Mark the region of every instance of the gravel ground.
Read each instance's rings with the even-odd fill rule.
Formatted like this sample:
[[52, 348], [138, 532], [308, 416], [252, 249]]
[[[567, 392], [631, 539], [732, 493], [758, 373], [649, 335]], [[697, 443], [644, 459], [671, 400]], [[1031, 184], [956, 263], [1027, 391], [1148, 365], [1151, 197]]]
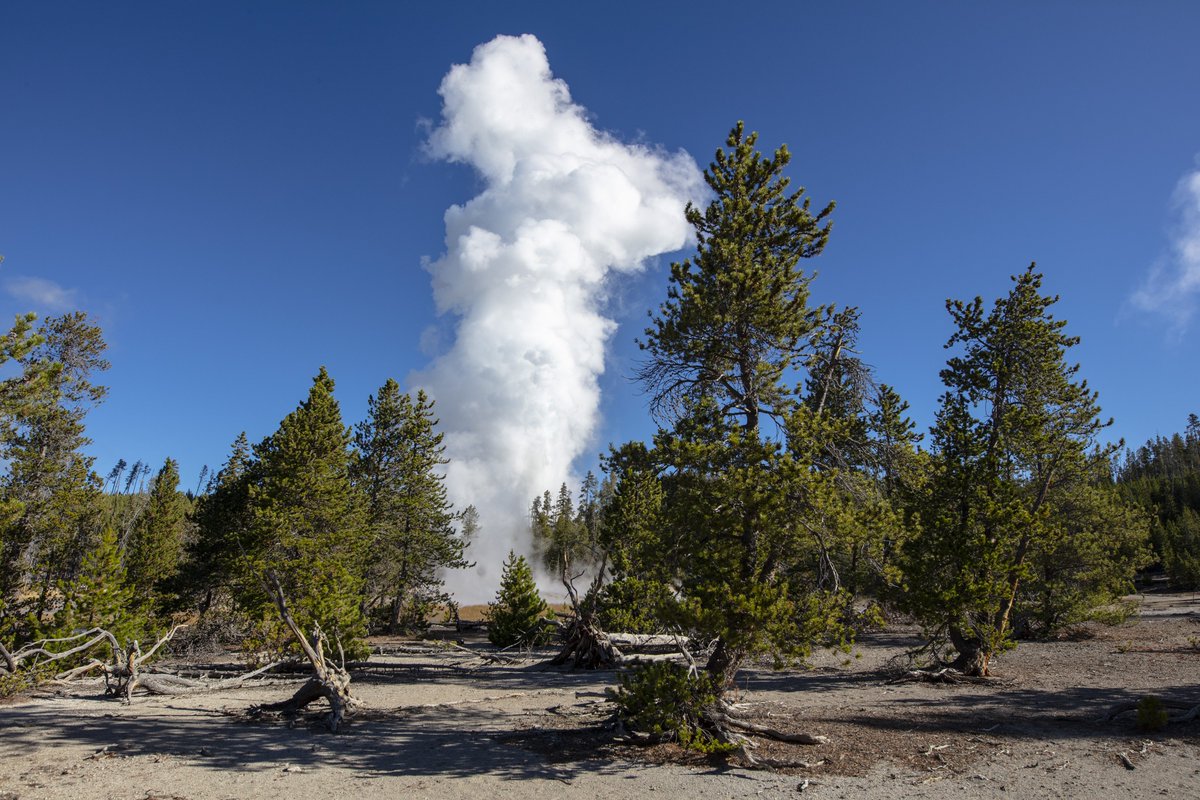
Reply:
[[1149, 694], [1200, 704], [1200, 600], [1194, 594], [1141, 597], [1139, 617], [1119, 627], [1090, 629], [1075, 641], [1025, 643], [995, 663], [996, 678], [983, 685], [888, 684], [885, 666], [914, 642], [912, 630], [898, 629], [863, 637], [854, 656], [822, 654], [807, 671], [746, 670], [739, 678], [739, 700], [774, 728], [827, 735], [827, 745], [803, 746], [761, 742], [758, 754], [811, 764], [785, 773], [748, 770], [692, 757], [671, 746], [636, 748], [614, 744], [605, 726], [609, 712], [601, 694], [614, 674], [545, 672], [534, 662], [493, 665], [458, 649], [386, 655], [371, 673], [355, 677], [355, 691], [368, 705], [336, 736], [323, 731], [319, 712], [296, 720], [253, 720], [245, 712], [252, 704], [285, 698], [297, 681], [282, 680], [218, 693], [171, 697], [139, 697], [128, 707], [103, 698], [99, 682], [19, 698], [0, 708], [0, 800], [48, 798], [210, 799], [392, 796], [451, 798], [507, 797], [626, 798], [656, 796], [707, 798], [812, 796], [821, 798], [1154, 797], [1200, 798], [1200, 721], [1175, 724], [1156, 734], [1139, 731], [1131, 714], [1105, 721], [1113, 705]]

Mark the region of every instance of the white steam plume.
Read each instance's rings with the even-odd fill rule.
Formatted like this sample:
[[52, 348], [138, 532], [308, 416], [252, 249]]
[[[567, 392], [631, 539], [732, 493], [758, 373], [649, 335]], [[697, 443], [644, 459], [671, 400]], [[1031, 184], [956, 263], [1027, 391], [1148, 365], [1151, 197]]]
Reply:
[[1172, 253], [1170, 258], [1162, 260], [1153, 267], [1145, 283], [1131, 297], [1131, 304], [1138, 310], [1161, 313], [1172, 320], [1172, 335], [1181, 337], [1194, 311], [1200, 290], [1200, 170], [1196, 170], [1183, 178], [1178, 184], [1174, 197], [1177, 218], [1172, 237]]
[[499, 37], [476, 48], [469, 64], [453, 66], [442, 82], [443, 118], [427, 144], [432, 156], [473, 166], [486, 185], [479, 195], [446, 211], [445, 255], [429, 264], [438, 312], [459, 317], [455, 345], [415, 379], [436, 399], [449, 459], [446, 485], [457, 508], [472, 503], [479, 509], [482, 533], [468, 555], [479, 564], [475, 573], [449, 575], [448, 585], [464, 603], [490, 600], [498, 583], [500, 565], [509, 549], [528, 554], [528, 505], [534, 496], [569, 479], [571, 463], [591, 443], [597, 424], [606, 343], [617, 325], [601, 313], [609, 278], [640, 270], [646, 258], [683, 247], [690, 233], [682, 209], [700, 189], [700, 175], [691, 157], [620, 143], [589, 125], [584, 108], [572, 103], [567, 85], [552, 76], [543, 45], [532, 35]]

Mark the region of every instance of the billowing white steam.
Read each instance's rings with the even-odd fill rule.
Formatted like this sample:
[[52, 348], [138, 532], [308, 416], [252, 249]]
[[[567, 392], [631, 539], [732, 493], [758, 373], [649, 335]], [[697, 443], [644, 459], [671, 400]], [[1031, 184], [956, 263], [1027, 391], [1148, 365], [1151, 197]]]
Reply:
[[440, 85], [444, 116], [428, 142], [432, 156], [473, 166], [484, 181], [484, 191], [463, 205], [446, 210], [445, 255], [429, 264], [438, 310], [459, 317], [455, 344], [416, 379], [436, 399], [449, 459], [447, 486], [457, 508], [473, 502], [480, 511], [482, 534], [469, 551], [478, 571], [449, 577], [450, 588], [466, 603], [490, 599], [498, 583], [501, 562], [510, 548], [528, 554], [528, 505], [533, 497], [570, 479], [571, 462], [589, 446], [597, 425], [606, 343], [616, 324], [601, 314], [608, 280], [639, 270], [646, 258], [683, 247], [690, 233], [682, 212], [687, 200], [699, 192], [700, 176], [691, 157], [621, 143], [590, 126], [583, 108], [572, 103], [567, 85], [552, 76], [543, 46], [534, 36], [501, 36], [475, 49], [470, 64], [453, 66]]

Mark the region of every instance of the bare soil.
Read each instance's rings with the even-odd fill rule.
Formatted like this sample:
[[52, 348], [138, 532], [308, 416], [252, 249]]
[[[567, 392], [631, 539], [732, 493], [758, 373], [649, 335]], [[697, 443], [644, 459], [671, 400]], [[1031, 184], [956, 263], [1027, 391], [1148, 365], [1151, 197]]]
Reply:
[[100, 682], [52, 688], [0, 706], [0, 798], [114, 798], [176, 800], [389, 796], [453, 798], [532, 797], [793, 797], [800, 793], [821, 798], [1154, 797], [1200, 798], [1200, 721], [1173, 724], [1158, 733], [1140, 730], [1132, 713], [1105, 720], [1112, 706], [1151, 694], [1190, 704], [1200, 703], [1200, 595], [1156, 594], [1140, 598], [1140, 615], [1117, 628], [1086, 627], [1071, 640], [1022, 644], [995, 662], [996, 679], [982, 685], [889, 684], [888, 663], [917, 642], [914, 630], [901, 628], [863, 636], [854, 654], [820, 654], [808, 670], [747, 669], [739, 676], [739, 699], [771, 727], [826, 735], [830, 744], [810, 747], [761, 741], [757, 755], [809, 762], [810, 767], [782, 772], [751, 771], [683, 753], [671, 745], [643, 748], [614, 744], [603, 690], [615, 682], [614, 672], [570, 673], [542, 669], [535, 653], [517, 663], [491, 663], [475, 655], [491, 652], [481, 641], [467, 641], [467, 652], [447, 645], [379, 640], [386, 652], [355, 676], [354, 691], [368, 704], [335, 736], [324, 731], [320, 710], [295, 719], [251, 719], [248, 707], [286, 697], [304, 678], [283, 676], [237, 690], [172, 698], [138, 696], [130, 706], [104, 699]]

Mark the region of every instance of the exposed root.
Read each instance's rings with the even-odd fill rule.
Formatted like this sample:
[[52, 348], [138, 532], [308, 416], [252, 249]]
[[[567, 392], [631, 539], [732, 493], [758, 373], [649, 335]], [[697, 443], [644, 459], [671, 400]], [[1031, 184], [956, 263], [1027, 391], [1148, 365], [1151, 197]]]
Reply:
[[[1167, 700], [1159, 698], [1159, 702], [1163, 708], [1177, 711], [1180, 713], [1169, 713], [1166, 721], [1170, 724], [1186, 723], [1200, 718], [1200, 704], [1194, 705], [1184, 702]], [[1105, 721], [1112, 721], [1121, 714], [1129, 712], [1136, 712], [1139, 707], [1139, 701], [1131, 701], [1118, 704], [1112, 708], [1104, 718]]]
[[336, 732], [348, 714], [360, 706], [361, 702], [350, 693], [351, 676], [343, 665], [339, 666], [327, 658], [324, 651], [326, 637], [319, 627], [315, 626], [310, 640], [306, 639], [289, 610], [281, 583], [275, 575], [269, 572], [267, 576], [273, 599], [283, 620], [295, 637], [313, 668], [313, 674], [305, 684], [288, 700], [275, 703], [258, 705], [251, 708], [250, 713], [255, 716], [265, 713], [295, 714], [316, 700], [325, 699], [331, 708], [326, 722], [331, 732]]
[[765, 725], [733, 717], [720, 713], [710, 713], [710, 718], [718, 727], [722, 726], [750, 733], [777, 741], [797, 744], [812, 745], [828, 744], [828, 737], [804, 733], [786, 733]]
[[576, 616], [568, 626], [565, 645], [559, 653], [549, 663], [556, 666], [566, 666], [572, 669], [602, 669], [615, 667], [622, 659], [622, 653], [613, 643], [608, 635], [601, 630], [590, 619], [593, 615], [584, 612]]
[[986, 684], [992, 682], [988, 677], [965, 674], [959, 670], [952, 667], [943, 667], [935, 669], [920, 669], [908, 670], [888, 680], [888, 684], [919, 682], [942, 684]]

